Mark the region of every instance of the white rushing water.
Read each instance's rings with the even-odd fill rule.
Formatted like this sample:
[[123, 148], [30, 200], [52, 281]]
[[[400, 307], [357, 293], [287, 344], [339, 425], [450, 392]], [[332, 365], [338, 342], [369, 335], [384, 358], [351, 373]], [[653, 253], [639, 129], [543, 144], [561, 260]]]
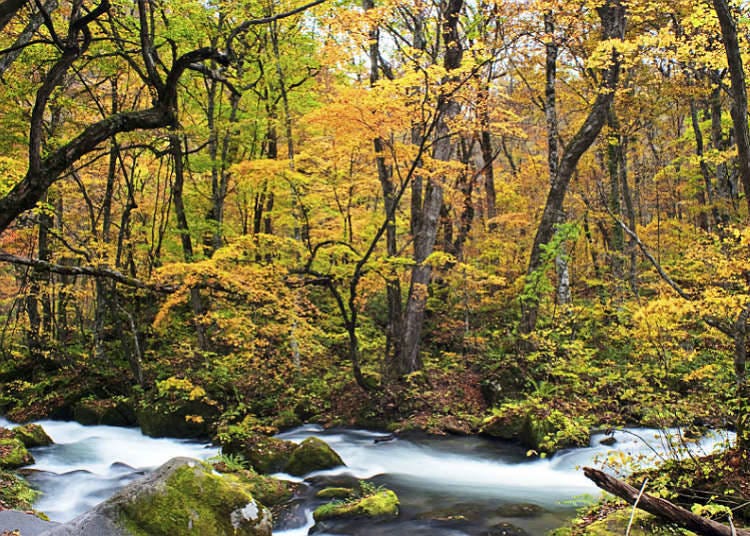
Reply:
[[[31, 449], [36, 463], [26, 469], [30, 469], [27, 479], [44, 493], [35, 504], [35, 508], [45, 513], [54, 521], [64, 522], [87, 510], [110, 496], [118, 489], [144, 473], [155, 468], [174, 457], [181, 456], [205, 459], [218, 454], [218, 449], [207, 444], [168, 438], [151, 438], [143, 435], [140, 429], [106, 426], [84, 426], [74, 422], [45, 420], [38, 422], [56, 444], [50, 446]], [[12, 423], [0, 417], [0, 427], [14, 427]]]
[[[636, 429], [614, 432], [615, 444], [610, 447], [600, 444], [605, 434], [594, 434], [590, 447], [564, 451], [548, 459], [529, 459], [518, 445], [475, 437], [421, 437], [375, 442], [383, 433], [359, 430], [325, 430], [318, 426], [308, 425], [283, 433], [279, 437], [297, 442], [313, 435], [323, 438], [340, 454], [347, 467], [314, 473], [313, 477], [333, 478], [342, 474], [361, 480], [374, 478], [377, 483], [395, 489], [401, 500], [403, 517], [414, 520], [438, 508], [458, 510], [478, 508], [482, 518], [492, 518], [499, 504], [533, 503], [548, 512], [534, 518], [514, 521], [530, 534], [542, 534], [572, 514], [571, 502], [583, 496], [598, 496], [598, 490], [580, 471], [581, 465], [599, 465], [608, 460], [636, 459], [641, 466], [653, 464], [656, 458], [678, 455], [665, 435], [654, 430]], [[139, 429], [102, 426], [83, 426], [73, 422], [41, 421], [43, 427], [56, 443], [51, 446], [32, 449], [36, 461], [27, 479], [44, 493], [35, 506], [56, 521], [67, 521], [105, 499], [124, 485], [176, 455], [205, 459], [217, 454], [217, 449], [203, 443], [164, 438], [156, 439], [144, 436]], [[286, 536], [304, 536], [312, 525], [312, 503], [304, 506], [297, 526], [274, 533]], [[729, 439], [725, 434], [713, 433], [692, 446], [694, 452], [709, 453]], [[404, 526], [396, 530], [403, 534], [423, 534], [415, 528]], [[469, 534], [451, 528], [439, 534]], [[0, 426], [14, 426], [0, 417]], [[278, 475], [291, 480], [301, 480], [285, 475]]]
[[[282, 438], [298, 442], [312, 435], [324, 438], [340, 455], [348, 467], [313, 473], [318, 476], [349, 473], [363, 479], [384, 475], [386, 484], [395, 489], [401, 486], [399, 497], [406, 496], [433, 497], [431, 503], [450, 506], [456, 498], [460, 507], [468, 502], [472, 506], [485, 504], [485, 517], [499, 504], [532, 503], [549, 511], [571, 510], [577, 499], [589, 500], [600, 495], [600, 490], [582, 474], [581, 466], [588, 465], [625, 473], [634, 468], [653, 465], [657, 460], [686, 455], [686, 446], [692, 453], [707, 454], [724, 445], [734, 437], [730, 434], [714, 432], [694, 442], [681, 441], [679, 430], [629, 429], [593, 435], [589, 447], [565, 450], [547, 459], [529, 458], [516, 446], [475, 438], [425, 438], [421, 440], [399, 440], [375, 443], [383, 434], [374, 432], [325, 430], [317, 426], [309, 425], [278, 435]], [[551, 520], [537, 519], [518, 522], [531, 534], [544, 534], [568, 515]], [[309, 517], [307, 525], [279, 532], [285, 536], [305, 536], [313, 523]], [[608, 447], [600, 442], [608, 435], [614, 438], [614, 444]]]

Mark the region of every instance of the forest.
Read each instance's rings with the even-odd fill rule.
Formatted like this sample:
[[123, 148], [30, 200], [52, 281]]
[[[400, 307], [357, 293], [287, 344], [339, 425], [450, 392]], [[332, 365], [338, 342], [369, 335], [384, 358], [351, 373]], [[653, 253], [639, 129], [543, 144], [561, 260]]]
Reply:
[[732, 430], [737, 438], [725, 454], [659, 469], [665, 494], [689, 507], [699, 486], [741, 525], [750, 522], [750, 382], [747, 373], [750, 304], [750, 143], [745, 65], [750, 64], [750, 7], [734, 0], [473, 0], [1, 0], [0, 19], [0, 414], [17, 423], [53, 417], [97, 424], [109, 415], [154, 435], [224, 438], [248, 430], [271, 434], [305, 423], [439, 434], [483, 435], [521, 442], [533, 458], [589, 442], [592, 430], [634, 426], [684, 429], [686, 437], [710, 429]]

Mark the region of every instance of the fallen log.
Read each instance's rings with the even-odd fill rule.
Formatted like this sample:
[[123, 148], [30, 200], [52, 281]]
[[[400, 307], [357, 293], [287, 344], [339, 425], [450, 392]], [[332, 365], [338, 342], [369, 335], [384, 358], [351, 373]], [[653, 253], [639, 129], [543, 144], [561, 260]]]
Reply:
[[593, 481], [598, 487], [625, 500], [631, 505], [637, 502], [637, 507], [645, 511], [692, 531], [705, 536], [750, 536], [750, 530], [733, 528], [713, 520], [699, 516], [662, 498], [654, 497], [646, 493], [642, 494], [638, 500], [639, 490], [601, 471], [586, 466], [583, 470], [586, 477]]

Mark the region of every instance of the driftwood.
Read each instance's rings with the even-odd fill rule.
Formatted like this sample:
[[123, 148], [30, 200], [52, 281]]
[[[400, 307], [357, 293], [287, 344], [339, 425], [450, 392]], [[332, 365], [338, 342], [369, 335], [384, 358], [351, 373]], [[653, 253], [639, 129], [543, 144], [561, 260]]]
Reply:
[[[637, 507], [645, 511], [699, 534], [707, 536], [750, 536], [750, 530], [733, 528], [718, 522], [697, 515], [664, 499], [654, 497], [648, 494], [643, 493], [637, 503]], [[593, 468], [585, 467], [583, 470], [586, 477], [593, 481], [598, 487], [625, 500], [630, 504], [635, 504], [640, 491], [624, 482]]]

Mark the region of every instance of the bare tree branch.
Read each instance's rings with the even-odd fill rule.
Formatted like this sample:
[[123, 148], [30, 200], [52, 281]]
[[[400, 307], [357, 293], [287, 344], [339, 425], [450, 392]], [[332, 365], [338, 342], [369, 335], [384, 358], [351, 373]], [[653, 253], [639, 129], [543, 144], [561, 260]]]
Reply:
[[58, 264], [43, 260], [34, 258], [17, 256], [6, 252], [0, 252], [0, 262], [7, 262], [15, 265], [31, 267], [37, 270], [63, 275], [72, 276], [90, 276], [107, 278], [131, 287], [162, 293], [171, 293], [178, 289], [178, 285], [156, 285], [147, 283], [135, 278], [130, 277], [116, 270], [106, 267], [90, 267]]

